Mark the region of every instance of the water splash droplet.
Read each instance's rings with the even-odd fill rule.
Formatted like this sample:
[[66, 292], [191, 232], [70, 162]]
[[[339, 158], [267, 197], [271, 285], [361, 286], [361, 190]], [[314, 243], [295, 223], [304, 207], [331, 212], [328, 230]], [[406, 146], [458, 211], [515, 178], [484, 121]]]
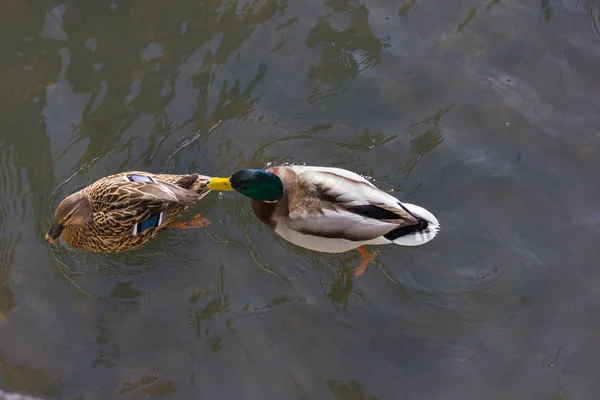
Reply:
[[510, 125], [510, 122], [505, 122], [505, 124], [504, 124], [506, 128], [510, 127], [511, 123]]

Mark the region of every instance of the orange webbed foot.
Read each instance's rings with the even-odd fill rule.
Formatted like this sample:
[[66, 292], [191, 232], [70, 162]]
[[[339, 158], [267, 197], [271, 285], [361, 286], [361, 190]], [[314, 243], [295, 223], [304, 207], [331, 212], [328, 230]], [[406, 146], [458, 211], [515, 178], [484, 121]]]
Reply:
[[201, 215], [202, 214], [198, 214], [188, 221], [180, 222], [171, 222], [170, 227], [182, 229], [186, 229], [205, 228], [210, 225], [210, 221], [206, 218]]
[[362, 261], [359, 267], [355, 270], [354, 274], [355, 278], [363, 274], [368, 264], [373, 261], [379, 252], [378, 251], [370, 252], [363, 246], [360, 246], [358, 249], [362, 259]]

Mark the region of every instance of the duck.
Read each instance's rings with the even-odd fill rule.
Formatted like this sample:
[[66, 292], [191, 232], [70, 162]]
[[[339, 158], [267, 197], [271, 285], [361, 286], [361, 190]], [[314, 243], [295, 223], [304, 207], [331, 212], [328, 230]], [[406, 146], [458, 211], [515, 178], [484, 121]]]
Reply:
[[355, 173], [341, 168], [297, 165], [286, 165], [260, 169], [242, 169], [227, 178], [211, 177], [206, 185], [211, 191], [236, 191], [252, 200], [252, 210], [257, 218], [290, 243], [314, 251], [329, 253], [340, 253], [357, 249], [361, 256], [361, 263], [353, 274], [359, 277], [379, 252], [369, 252], [365, 246], [392, 244], [407, 246], [417, 246], [425, 244], [435, 238], [441, 228], [438, 220], [431, 212], [420, 206], [401, 202], [393, 196], [379, 189], [366, 179]]
[[148, 242], [170, 227], [183, 229], [204, 228], [211, 224], [208, 219], [198, 214], [188, 221], [178, 222], [173, 221], [189, 207], [195, 204], [210, 192], [206, 185], [209, 177], [198, 174], [156, 174], [140, 171], [129, 171], [103, 177], [86, 187], [64, 198], [55, 209], [55, 221], [45, 235], [46, 242], [53, 244], [61, 237], [72, 247], [99, 253], [112, 253], [136, 249]]

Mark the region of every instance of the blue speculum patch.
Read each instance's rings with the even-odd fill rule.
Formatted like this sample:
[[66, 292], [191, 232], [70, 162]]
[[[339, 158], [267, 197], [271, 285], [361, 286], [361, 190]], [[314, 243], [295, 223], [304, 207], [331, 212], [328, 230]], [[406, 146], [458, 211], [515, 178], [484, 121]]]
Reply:
[[157, 214], [137, 224], [137, 233], [139, 234], [146, 230], [147, 229], [154, 228], [158, 227], [161, 217], [160, 219], [160, 214]]
[[152, 183], [155, 181], [150, 177], [142, 175], [132, 174], [131, 175], [127, 175], [127, 177], [130, 181], [135, 182], [147, 182]]

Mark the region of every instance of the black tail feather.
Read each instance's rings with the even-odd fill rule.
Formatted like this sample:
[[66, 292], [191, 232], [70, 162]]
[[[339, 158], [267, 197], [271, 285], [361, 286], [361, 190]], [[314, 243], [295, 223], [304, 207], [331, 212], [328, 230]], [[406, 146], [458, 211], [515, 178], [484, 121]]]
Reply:
[[417, 225], [403, 226], [395, 229], [384, 235], [385, 238], [391, 241], [393, 241], [401, 237], [417, 232], [426, 230], [428, 226], [428, 223], [425, 219], [417, 218], [419, 222]]

